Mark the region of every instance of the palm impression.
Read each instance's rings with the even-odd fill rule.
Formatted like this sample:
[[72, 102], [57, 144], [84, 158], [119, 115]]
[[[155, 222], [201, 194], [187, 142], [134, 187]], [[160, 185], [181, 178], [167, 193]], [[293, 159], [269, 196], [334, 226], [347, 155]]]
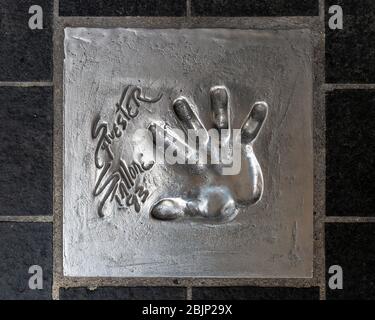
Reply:
[[228, 90], [223, 86], [210, 88], [210, 98], [212, 119], [211, 130], [207, 129], [186, 98], [181, 97], [174, 101], [172, 108], [175, 116], [180, 124], [180, 129], [184, 137], [173, 134], [176, 130], [171, 128], [168, 124], [160, 124], [152, 123], [148, 129], [151, 134], [157, 151], [161, 140], [165, 157], [172, 153], [177, 160], [183, 156], [186, 162], [183, 166], [193, 174], [203, 177], [205, 183], [196, 187], [193, 185], [190, 192], [179, 197], [161, 199], [152, 205], [151, 216], [156, 219], [163, 220], [174, 220], [178, 219], [201, 220], [217, 222], [224, 222], [233, 220], [237, 215], [239, 207], [253, 205], [261, 199], [264, 186], [262, 171], [254, 152], [253, 146], [267, 117], [268, 105], [264, 102], [256, 102], [250, 109], [240, 129], [235, 130], [231, 129], [231, 113]]

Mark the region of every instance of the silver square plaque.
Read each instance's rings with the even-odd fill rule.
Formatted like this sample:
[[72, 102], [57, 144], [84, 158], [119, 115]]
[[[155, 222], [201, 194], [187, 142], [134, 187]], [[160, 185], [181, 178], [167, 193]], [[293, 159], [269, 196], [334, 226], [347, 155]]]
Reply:
[[305, 30], [165, 29], [129, 29], [65, 28], [64, 91], [64, 133], [63, 268], [65, 276], [94, 277], [218, 277], [291, 278], [311, 277], [313, 265], [313, 182], [312, 117], [313, 84], [312, 67], [313, 58], [310, 32]]

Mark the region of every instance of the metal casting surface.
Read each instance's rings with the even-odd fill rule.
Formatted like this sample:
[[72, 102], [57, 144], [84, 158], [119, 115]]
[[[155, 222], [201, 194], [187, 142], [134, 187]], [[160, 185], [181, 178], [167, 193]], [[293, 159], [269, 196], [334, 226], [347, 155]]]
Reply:
[[[309, 30], [268, 31], [217, 29], [124, 29], [66, 28], [65, 34], [64, 89], [64, 274], [69, 276], [178, 277], [311, 277], [313, 252], [312, 225], [312, 50]], [[188, 143], [194, 133], [199, 139], [192, 144]]]

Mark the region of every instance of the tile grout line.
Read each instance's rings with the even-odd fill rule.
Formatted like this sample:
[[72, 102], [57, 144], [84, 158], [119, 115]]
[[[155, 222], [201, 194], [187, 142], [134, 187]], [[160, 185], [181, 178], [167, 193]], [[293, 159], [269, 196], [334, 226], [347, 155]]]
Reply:
[[[56, 223], [58, 218], [56, 214], [56, 197], [56, 181], [55, 177], [56, 173], [56, 159], [59, 155], [55, 149], [59, 149], [60, 125], [59, 121], [61, 120], [59, 113], [58, 99], [56, 99], [58, 87], [58, 81], [56, 69], [57, 69], [56, 58], [58, 53], [56, 48], [58, 39], [57, 32], [58, 27], [59, 5], [59, 0], [53, 0], [53, 17], [52, 22], [53, 26], [52, 43], [53, 48], [52, 52], [53, 62], [53, 82], [54, 86], [53, 95], [53, 153], [54, 160], [53, 165], [53, 236], [53, 250], [52, 283], [52, 290], [51, 294], [53, 300], [60, 300], [59, 292], [60, 294], [59, 280], [58, 282], [59, 276], [56, 268], [57, 264], [56, 260], [57, 252], [61, 251], [57, 249], [62, 245], [62, 239], [59, 238], [60, 233], [56, 231], [56, 228], [60, 228], [60, 223]], [[60, 126], [63, 126], [62, 122]]]
[[52, 223], [53, 221], [53, 216], [51, 215], [49, 216], [0, 216], [0, 222], [18, 222], [23, 223], [21, 222], [30, 223]]
[[340, 216], [327, 216], [325, 220], [326, 223], [375, 223], [375, 217], [365, 217], [347, 216], [348, 217]]
[[375, 84], [371, 83], [372, 84], [351, 83], [345, 84], [340, 83], [334, 84], [330, 83], [326, 83], [324, 86], [325, 91], [342, 90], [361, 89], [375, 89]]
[[319, 0], [319, 15], [321, 23], [323, 28], [324, 34], [325, 36], [325, 0]]
[[191, 0], [186, 0], [186, 15], [187, 17], [191, 17]]
[[43, 81], [28, 81], [24, 82], [20, 81], [13, 81], [15, 82], [9, 81], [11, 82], [5, 81], [0, 81], [0, 87], [48, 87], [53, 86], [53, 82]]
[[192, 287], [188, 286], [190, 287], [186, 287], [186, 300], [192, 300]]

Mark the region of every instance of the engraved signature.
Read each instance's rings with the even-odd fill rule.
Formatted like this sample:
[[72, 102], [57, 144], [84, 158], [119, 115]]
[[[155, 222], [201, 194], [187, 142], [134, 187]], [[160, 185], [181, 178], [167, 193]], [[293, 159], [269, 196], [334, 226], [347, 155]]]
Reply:
[[137, 86], [129, 85], [124, 90], [118, 103], [116, 103], [115, 120], [110, 124], [101, 120], [100, 114], [95, 117], [91, 130], [91, 135], [93, 140], [98, 139], [94, 155], [95, 166], [100, 172], [99, 176], [96, 182], [93, 193], [94, 197], [98, 197], [102, 195], [98, 209], [98, 214], [101, 218], [105, 216], [104, 207], [107, 201], [111, 202], [115, 199], [121, 208], [133, 206], [136, 212], [140, 212], [141, 206], [147, 199], [149, 192], [145, 187], [141, 185], [139, 177], [145, 172], [150, 170], [153, 166], [154, 162], [146, 164], [142, 161], [142, 153], [139, 159], [135, 159], [128, 165], [125, 160], [120, 158], [119, 164], [114, 164], [115, 154], [114, 156], [112, 145], [124, 135], [130, 121], [138, 116], [141, 103], [157, 103], [162, 97], [162, 93], [154, 98], [149, 98], [142, 94], [142, 89]]

